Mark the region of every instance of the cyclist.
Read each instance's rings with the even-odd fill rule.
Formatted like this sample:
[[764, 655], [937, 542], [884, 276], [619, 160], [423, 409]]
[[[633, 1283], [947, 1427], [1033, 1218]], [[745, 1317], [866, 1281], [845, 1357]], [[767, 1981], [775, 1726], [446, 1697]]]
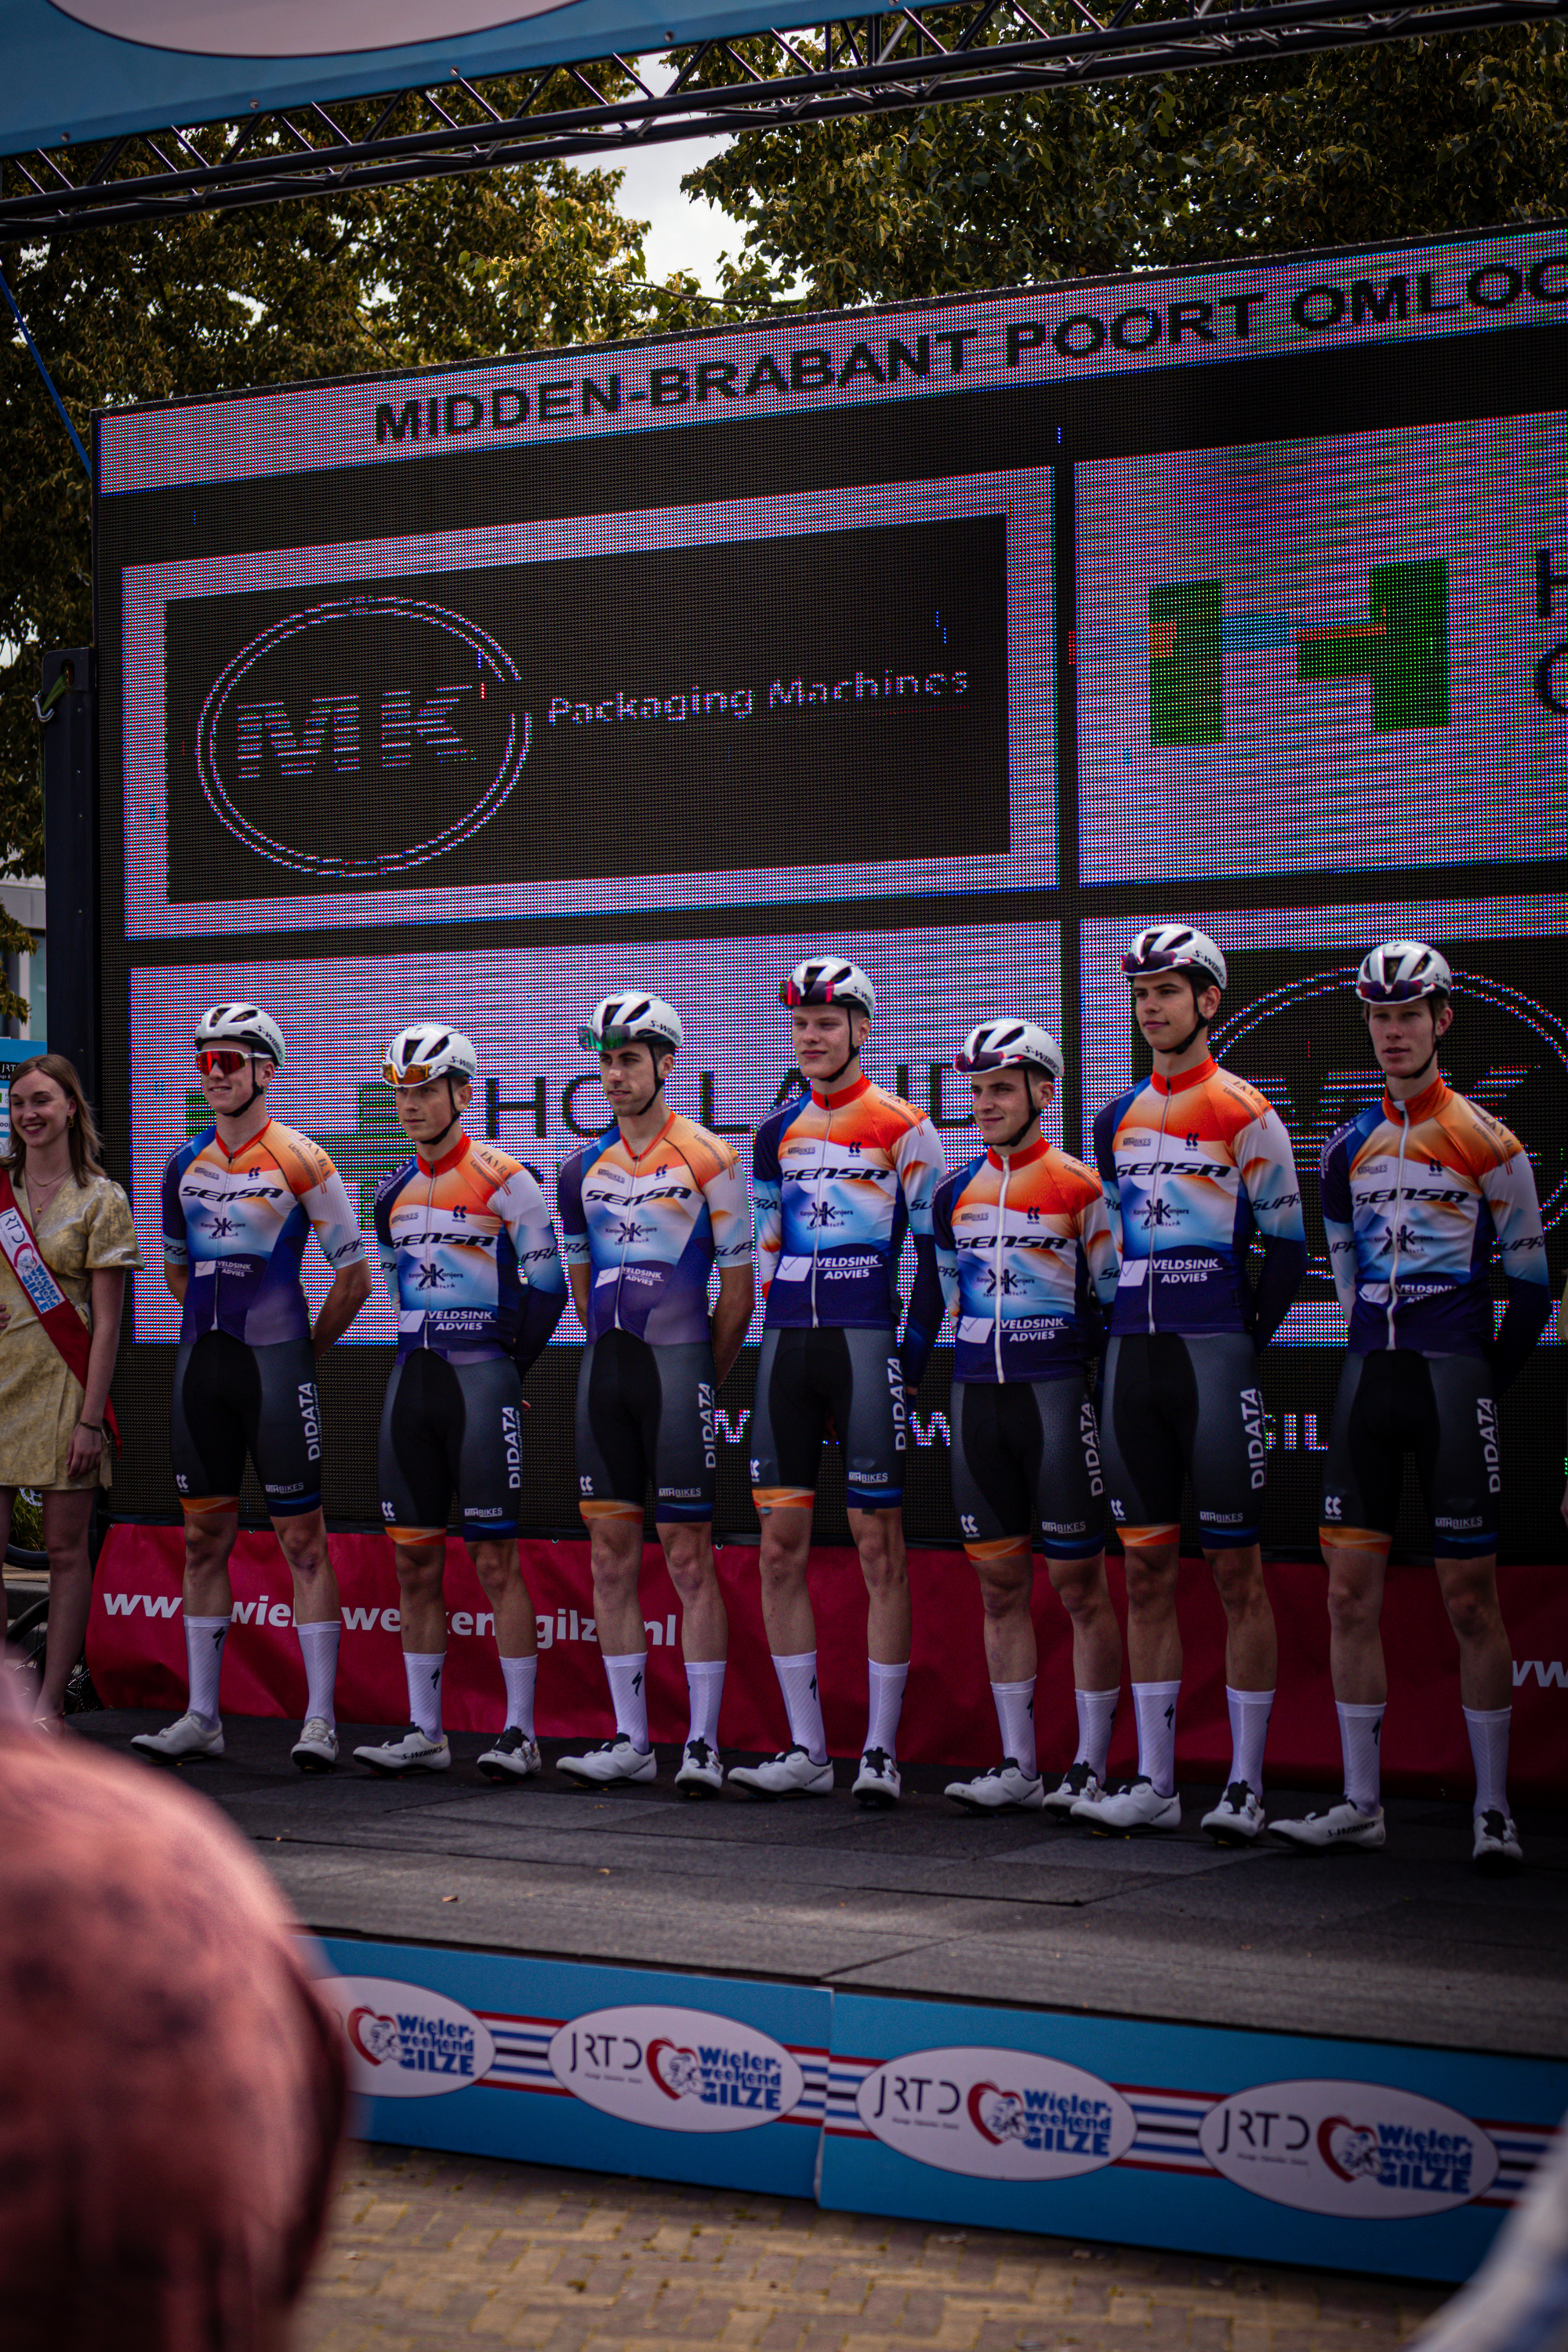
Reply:
[[[239, 1489], [248, 1452], [293, 1580], [294, 1612], [308, 1685], [304, 1723], [291, 1757], [303, 1772], [331, 1771], [338, 1758], [333, 1695], [342, 1617], [321, 1505], [322, 1435], [314, 1362], [351, 1327], [372, 1287], [359, 1223], [339, 1173], [317, 1143], [269, 1116], [267, 1093], [287, 1060], [279, 1024], [254, 1003], [215, 1004], [203, 1016], [195, 1039], [198, 1081], [214, 1123], [170, 1155], [161, 1186], [165, 1282], [183, 1310], [171, 1404], [171, 1456], [184, 1521], [184, 1609], [189, 1678], [187, 1711], [160, 1732], [136, 1736], [131, 1745], [144, 1755], [176, 1764], [225, 1752], [219, 1705], [220, 1665], [233, 1611], [229, 1562], [238, 1530]], [[312, 1329], [300, 1276], [303, 1251], [313, 1230], [334, 1278]]]
[[452, 1754], [442, 1726], [440, 1691], [447, 1640], [444, 1575], [448, 1514], [455, 1492], [473, 1567], [491, 1605], [506, 1702], [502, 1731], [478, 1760], [481, 1775], [495, 1782], [520, 1781], [541, 1769], [533, 1724], [537, 1652], [534, 1610], [520, 1570], [517, 1538], [521, 1496], [521, 1380], [549, 1340], [564, 1306], [565, 1287], [548, 1211], [535, 1176], [493, 1144], [474, 1144], [462, 1129], [479, 1066], [471, 1041], [442, 1021], [420, 1021], [402, 1029], [386, 1049], [382, 1071], [415, 1155], [379, 1187], [374, 1216], [380, 1257], [397, 1320], [396, 1358], [385, 1394], [377, 1443], [383, 1516], [395, 1548], [411, 1727], [399, 1740], [356, 1748], [355, 1757], [384, 1775], [448, 1769]]
[[[716, 1462], [715, 1395], [740, 1351], [752, 1310], [752, 1234], [738, 1156], [725, 1140], [669, 1108], [664, 1093], [683, 1035], [679, 1015], [660, 998], [626, 990], [604, 998], [578, 1036], [595, 1055], [615, 1124], [563, 1166], [557, 1190], [573, 1297], [587, 1337], [576, 1395], [576, 1444], [581, 1509], [589, 1528], [595, 1622], [615, 1710], [616, 1736], [585, 1754], [559, 1759], [558, 1769], [588, 1785], [652, 1780], [657, 1769], [647, 1726], [646, 1632], [638, 1596], [646, 1495], [651, 1478], [658, 1530], [680, 1604], [690, 1724], [675, 1784], [685, 1797], [712, 1797], [723, 1787], [718, 1733], [729, 1631], [710, 1539]], [[718, 1298], [710, 1318], [710, 1276], [718, 1267]]]
[[[1378, 1622], [1405, 1454], [1412, 1452], [1433, 1528], [1437, 1582], [1458, 1643], [1460, 1693], [1477, 1775], [1472, 1858], [1485, 1874], [1518, 1871], [1522, 1853], [1505, 1792], [1512, 1686], [1510, 1648], [1498, 1602], [1496, 1564], [1501, 1481], [1496, 1402], [1527, 1360], [1548, 1320], [1552, 1299], [1531, 1163], [1510, 1131], [1448, 1086], [1437, 1068], [1438, 1045], [1453, 1025], [1452, 973], [1445, 957], [1421, 941], [1397, 940], [1373, 950], [1360, 966], [1354, 987], [1386, 1093], [1331, 1140], [1322, 1161], [1323, 1212], [1336, 1286], [1349, 1316], [1349, 1350], [1336, 1400], [1324, 1475], [1321, 1540], [1328, 1567], [1331, 1671], [1345, 1769], [1345, 1795], [1326, 1811], [1270, 1825], [1288, 1843], [1307, 1850], [1384, 1844], [1379, 1754], [1387, 1682]], [[1489, 1275], [1494, 1249], [1502, 1268], [1507, 1311], [1494, 1340]]]
[[[1214, 1063], [1207, 1040], [1228, 978], [1225, 959], [1212, 939], [1185, 924], [1166, 922], [1141, 931], [1122, 958], [1138, 1026], [1152, 1055], [1152, 1074], [1107, 1107], [1093, 1122], [1094, 1149], [1122, 1260], [1106, 1367], [1103, 1419], [1108, 1486], [1125, 1549], [1130, 1657], [1139, 1741], [1138, 1777], [1113, 1796], [1087, 1791], [1073, 1817], [1105, 1831], [1174, 1830], [1182, 1818], [1174, 1786], [1174, 1723], [1183, 1652], [1175, 1608], [1184, 1480], [1192, 1481], [1200, 1536], [1227, 1618], [1226, 1690], [1233, 1753], [1226, 1790], [1201, 1825], [1219, 1843], [1249, 1844], [1264, 1827], [1261, 1768], [1277, 1670], [1277, 1637], [1258, 1550], [1268, 1444], [1257, 1358], [1283, 1319], [1307, 1265], [1301, 1202], [1290, 1144], [1279, 1118], [1258, 1091]], [[1254, 1284], [1246, 1266], [1249, 1242], [1261, 1239], [1264, 1261]]]
[[[1034, 1022], [1003, 1017], [980, 1024], [965, 1039], [955, 1066], [970, 1079], [975, 1122], [986, 1150], [937, 1188], [933, 1213], [939, 1301], [916, 1292], [910, 1319], [929, 1329], [953, 1305], [959, 1316], [953, 1369], [952, 1465], [954, 1506], [984, 1600], [985, 1652], [1004, 1750], [1001, 1766], [948, 1786], [945, 1794], [971, 1811], [1047, 1808], [1063, 1818], [1089, 1787], [1101, 1788], [1121, 1680], [1121, 1636], [1104, 1577], [1103, 1489], [1098, 1425], [1087, 1382], [1101, 1329], [1095, 1300], [1109, 1310], [1117, 1291], [1117, 1260], [1101, 1186], [1094, 1172], [1045, 1140], [1039, 1126], [1066, 1066], [1059, 1045]], [[1032, 1613], [1032, 1524], [1039, 1527], [1052, 1585], [1070, 1616], [1079, 1736], [1074, 1762], [1047, 1794], [1037, 1767], [1034, 1705], [1037, 1656]]]
[[[910, 1656], [911, 1616], [900, 1510], [907, 1425], [896, 1276], [907, 1229], [914, 1235], [918, 1261], [932, 1258], [931, 1199], [946, 1168], [931, 1121], [863, 1076], [859, 1058], [876, 1011], [873, 986], [862, 971], [834, 955], [816, 955], [800, 963], [780, 988], [806, 1092], [764, 1121], [754, 1139], [754, 1208], [766, 1310], [752, 1422], [752, 1485], [761, 1524], [760, 1568], [764, 1623], [788, 1717], [791, 1743], [779, 1756], [730, 1776], [758, 1797], [830, 1793], [834, 1785], [817, 1684], [815, 1622], [806, 1583], [814, 1497], [824, 1436], [831, 1419], [847, 1463], [849, 1519], [868, 1591], [868, 1727], [853, 1792], [865, 1804], [890, 1806], [901, 1793], [895, 1743]], [[922, 1367], [935, 1334], [911, 1323], [904, 1343], [916, 1370]]]

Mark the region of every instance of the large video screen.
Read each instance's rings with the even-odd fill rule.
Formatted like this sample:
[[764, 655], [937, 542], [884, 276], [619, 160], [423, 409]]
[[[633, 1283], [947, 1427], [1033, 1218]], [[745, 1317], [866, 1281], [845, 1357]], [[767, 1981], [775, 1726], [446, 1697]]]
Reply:
[[[1263, 1371], [1272, 1451], [1267, 1544], [1308, 1554], [1344, 1323], [1328, 1279], [1316, 1179], [1322, 1146], [1378, 1085], [1348, 983], [1369, 944], [1408, 934], [1444, 944], [1460, 978], [1448, 1075], [1521, 1136], [1536, 1171], [1557, 1284], [1568, 1243], [1568, 440], [1552, 328], [1568, 288], [1568, 236], [1543, 232], [1283, 264], [1273, 269], [1058, 289], [376, 380], [352, 380], [102, 415], [97, 445], [106, 1124], [147, 1255], [119, 1388], [128, 1439], [114, 1507], [173, 1517], [164, 1428], [177, 1318], [159, 1270], [158, 1179], [168, 1152], [206, 1123], [190, 1041], [206, 1003], [243, 994], [271, 1008], [289, 1039], [274, 1108], [325, 1144], [368, 1218], [376, 1184], [406, 1153], [379, 1069], [388, 1036], [425, 1014], [462, 1025], [481, 1060], [470, 1125], [553, 1181], [606, 1111], [577, 1026], [600, 994], [631, 984], [673, 1000], [687, 1028], [670, 1098], [737, 1145], [799, 1087], [777, 983], [800, 956], [827, 946], [864, 965], [879, 994], [868, 1069], [935, 1118], [951, 1168], [977, 1149], [953, 1053], [986, 1013], [1026, 1013], [1062, 1038], [1068, 1064], [1047, 1131], [1082, 1153], [1095, 1112], [1142, 1071], [1118, 956], [1134, 929], [1174, 915], [1211, 930], [1231, 962], [1215, 1049], [1280, 1108], [1302, 1172], [1311, 1267]], [[375, 1524], [374, 1433], [393, 1325], [382, 1291], [323, 1367], [328, 1509], [338, 1525]], [[1564, 1351], [1552, 1333], [1504, 1408], [1509, 1552], [1556, 1556]], [[571, 1402], [582, 1335], [570, 1310], [530, 1382], [531, 1524], [576, 1532]], [[941, 1346], [914, 1406], [905, 1521], [916, 1542], [956, 1541], [947, 1464], [951, 1349]], [[755, 1538], [743, 1473], [760, 1315], [721, 1404], [720, 1533]], [[843, 1475], [828, 1449], [816, 1526], [843, 1536]], [[1412, 1496], [1398, 1542], [1418, 1555], [1426, 1538]]]

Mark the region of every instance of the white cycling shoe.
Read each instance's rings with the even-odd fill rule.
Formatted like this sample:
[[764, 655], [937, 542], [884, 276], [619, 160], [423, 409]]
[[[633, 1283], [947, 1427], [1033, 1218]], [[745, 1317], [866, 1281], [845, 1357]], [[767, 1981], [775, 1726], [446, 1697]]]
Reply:
[[675, 1776], [674, 1785], [683, 1797], [701, 1800], [719, 1794], [723, 1788], [724, 1771], [718, 1753], [705, 1739], [689, 1740], [684, 1747], [681, 1764]]
[[730, 1768], [729, 1780], [753, 1796], [770, 1799], [798, 1795], [830, 1796], [835, 1787], [834, 1769], [831, 1760], [816, 1763], [803, 1746], [795, 1745], [753, 1767], [739, 1766]]
[[1386, 1834], [1384, 1811], [1380, 1804], [1372, 1813], [1363, 1812], [1345, 1796], [1325, 1810], [1299, 1818], [1277, 1819], [1268, 1824], [1270, 1833], [1299, 1852], [1321, 1853], [1342, 1848], [1377, 1850], [1385, 1845]]
[[657, 1760], [653, 1748], [640, 1749], [623, 1733], [580, 1756], [558, 1758], [555, 1769], [584, 1785], [606, 1787], [653, 1781], [657, 1777]]
[[1492, 1809], [1474, 1816], [1473, 1860], [1478, 1872], [1489, 1876], [1511, 1876], [1522, 1869], [1522, 1849], [1516, 1825], [1511, 1817], [1500, 1810]]
[[1044, 1810], [1057, 1820], [1065, 1822], [1071, 1817], [1079, 1804], [1098, 1807], [1106, 1792], [1093, 1767], [1085, 1760], [1077, 1760], [1068, 1769], [1058, 1785], [1043, 1793], [1041, 1801]]
[[901, 1793], [901, 1780], [894, 1757], [883, 1748], [873, 1748], [863, 1753], [851, 1793], [864, 1806], [887, 1810], [896, 1804]]
[[973, 1812], [993, 1812], [1010, 1810], [1040, 1810], [1045, 1800], [1041, 1777], [1025, 1775], [1015, 1759], [1007, 1757], [999, 1767], [990, 1769], [969, 1780], [946, 1784], [943, 1795]]
[[159, 1732], [136, 1735], [131, 1741], [132, 1748], [139, 1753], [163, 1762], [178, 1764], [205, 1758], [220, 1759], [226, 1750], [221, 1723], [208, 1723], [204, 1717], [188, 1711]]
[[446, 1771], [452, 1761], [449, 1743], [444, 1732], [434, 1741], [417, 1727], [413, 1727], [399, 1739], [377, 1745], [362, 1745], [353, 1750], [354, 1757], [383, 1775], [396, 1777], [414, 1771]]
[[301, 1771], [307, 1773], [323, 1773], [334, 1769], [339, 1755], [339, 1744], [335, 1727], [320, 1717], [308, 1719], [303, 1726], [300, 1736], [291, 1749], [291, 1759]]
[[536, 1740], [523, 1732], [520, 1727], [513, 1725], [505, 1727], [489, 1748], [477, 1758], [478, 1768], [483, 1777], [495, 1783], [521, 1780], [539, 1773], [542, 1767], [541, 1753]]
[[1160, 1796], [1147, 1779], [1141, 1779], [1094, 1800], [1081, 1799], [1071, 1808], [1071, 1818], [1103, 1834], [1132, 1834], [1173, 1831], [1181, 1826], [1182, 1810], [1179, 1795]]
[[1236, 1780], [1227, 1786], [1217, 1805], [1201, 1817], [1201, 1828], [1221, 1845], [1240, 1846], [1253, 1844], [1267, 1825], [1261, 1801], [1248, 1784]]

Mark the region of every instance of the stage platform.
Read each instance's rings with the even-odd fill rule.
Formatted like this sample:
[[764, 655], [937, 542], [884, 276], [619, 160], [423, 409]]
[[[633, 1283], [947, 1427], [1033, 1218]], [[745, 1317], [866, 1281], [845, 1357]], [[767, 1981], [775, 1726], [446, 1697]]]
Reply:
[[[784, 2185], [829, 2203], [1449, 2278], [1468, 2273], [1568, 2105], [1568, 1814], [1524, 1810], [1528, 1869], [1514, 1882], [1481, 1881], [1469, 1865], [1468, 1807], [1394, 1799], [1385, 1851], [1308, 1860], [1276, 1846], [1218, 1850], [1196, 1826], [1212, 1791], [1189, 1787], [1183, 1832], [1163, 1840], [1101, 1840], [1030, 1815], [973, 1820], [942, 1799], [943, 1768], [918, 1766], [897, 1811], [864, 1811], [843, 1786], [832, 1801], [683, 1802], [668, 1783], [677, 1758], [661, 1750], [662, 1785], [586, 1793], [549, 1769], [521, 1788], [490, 1788], [475, 1771], [479, 1735], [458, 1733], [448, 1776], [392, 1785], [351, 1764], [306, 1780], [289, 1765], [288, 1725], [230, 1716], [226, 1759], [182, 1775], [247, 1836], [351, 1990], [342, 1999], [391, 2040], [353, 2053], [377, 2137], [682, 2178]], [[384, 2096], [396, 2031], [416, 2038], [396, 1996], [418, 1986], [468, 2023], [470, 2073], [450, 2096]], [[702, 2070], [724, 2057], [740, 2086], [798, 2069], [751, 2130]], [[79, 1718], [81, 1732], [111, 1749], [161, 1717], [126, 1710]], [[750, 2057], [703, 2044], [724, 2024], [752, 2032]], [[389, 2073], [437, 2092], [406, 2049]], [[1321, 1800], [1271, 1790], [1272, 1809], [1296, 1811]], [[600, 2070], [585, 2087], [572, 2073], [585, 2048]], [[542, 2095], [487, 2100], [496, 2087]]]

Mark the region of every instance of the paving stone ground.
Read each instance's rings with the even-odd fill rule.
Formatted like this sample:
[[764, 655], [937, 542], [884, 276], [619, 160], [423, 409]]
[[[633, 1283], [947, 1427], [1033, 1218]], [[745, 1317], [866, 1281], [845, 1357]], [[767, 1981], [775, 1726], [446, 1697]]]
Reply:
[[1426, 2285], [820, 2210], [805, 2202], [381, 2147], [353, 2147], [343, 2168], [332, 2227], [306, 2300], [297, 2352], [445, 2352], [453, 2346], [521, 2347], [533, 2352], [665, 2352], [704, 2344], [748, 2352], [1393, 2352], [1445, 2297]]

